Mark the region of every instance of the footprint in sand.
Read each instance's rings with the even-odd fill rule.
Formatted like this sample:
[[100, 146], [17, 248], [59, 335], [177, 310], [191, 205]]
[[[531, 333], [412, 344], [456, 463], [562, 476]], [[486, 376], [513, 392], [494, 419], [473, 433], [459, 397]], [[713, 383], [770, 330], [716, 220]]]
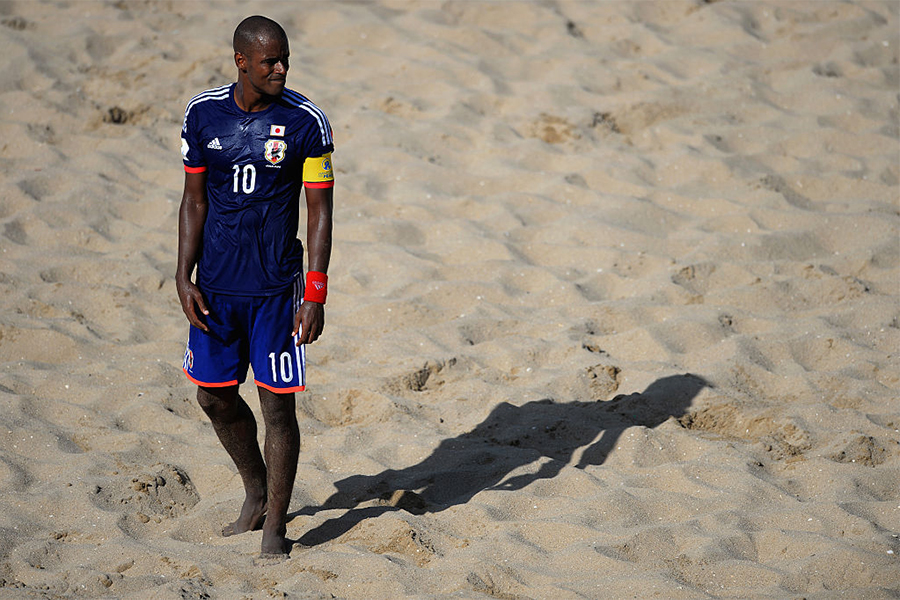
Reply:
[[139, 527], [138, 523], [160, 522], [164, 519], [174, 518], [185, 514], [199, 502], [200, 497], [187, 474], [179, 467], [169, 464], [160, 463], [148, 468], [140, 468], [126, 469], [111, 476], [104, 482], [96, 486], [91, 499], [96, 506], [104, 510], [124, 513], [122, 526], [132, 529]]

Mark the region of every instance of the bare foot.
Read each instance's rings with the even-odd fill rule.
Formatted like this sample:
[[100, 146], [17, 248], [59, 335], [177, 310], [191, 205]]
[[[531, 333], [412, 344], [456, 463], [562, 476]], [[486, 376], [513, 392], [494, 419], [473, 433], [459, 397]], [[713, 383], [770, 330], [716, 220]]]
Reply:
[[255, 494], [247, 493], [240, 515], [237, 520], [223, 527], [222, 532], [223, 537], [228, 537], [234, 535], [261, 528], [263, 522], [265, 518], [267, 507], [266, 501], [267, 495], [265, 489], [259, 493]]
[[286, 539], [286, 528], [282, 527], [274, 532], [269, 531], [264, 526], [260, 557], [265, 558], [270, 558], [280, 556], [286, 558], [290, 551], [291, 546]]

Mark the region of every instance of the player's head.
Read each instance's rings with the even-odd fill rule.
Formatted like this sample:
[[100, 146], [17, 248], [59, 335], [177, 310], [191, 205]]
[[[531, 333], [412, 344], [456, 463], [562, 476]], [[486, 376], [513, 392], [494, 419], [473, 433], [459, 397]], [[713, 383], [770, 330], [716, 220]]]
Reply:
[[262, 95], [271, 96], [278, 96], [284, 88], [287, 72], [289, 68], [289, 46], [286, 33], [278, 23], [266, 17], [257, 15], [244, 19], [235, 29], [233, 40], [235, 63], [239, 71], [239, 78]]
[[252, 49], [254, 45], [266, 40], [272, 39], [287, 42], [287, 36], [283, 28], [276, 21], [260, 15], [255, 15], [246, 18], [239, 24], [235, 30], [233, 38], [233, 48], [236, 53], [246, 53]]

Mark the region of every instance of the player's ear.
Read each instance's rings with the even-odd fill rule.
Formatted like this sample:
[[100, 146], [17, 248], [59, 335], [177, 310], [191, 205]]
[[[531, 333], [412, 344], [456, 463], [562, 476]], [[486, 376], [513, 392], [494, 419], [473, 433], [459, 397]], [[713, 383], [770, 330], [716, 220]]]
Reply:
[[246, 57], [240, 52], [234, 52], [234, 59], [236, 67], [241, 71], [244, 72], [246, 71]]

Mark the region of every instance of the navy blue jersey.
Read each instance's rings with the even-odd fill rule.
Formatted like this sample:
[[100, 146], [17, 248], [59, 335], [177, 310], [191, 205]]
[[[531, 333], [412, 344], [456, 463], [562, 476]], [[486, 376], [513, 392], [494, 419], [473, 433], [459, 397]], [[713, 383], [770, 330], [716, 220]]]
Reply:
[[329, 155], [333, 149], [332, 130], [324, 113], [305, 97], [286, 88], [279, 99], [262, 112], [245, 112], [234, 101], [234, 83], [198, 94], [187, 104], [182, 133], [182, 153], [186, 172], [205, 172], [208, 207], [197, 270], [197, 284], [200, 289], [227, 294], [254, 296], [274, 295], [290, 288], [302, 269], [302, 244], [297, 237], [299, 220], [299, 197], [304, 181], [304, 163], [315, 165], [307, 171], [319, 171], [306, 179], [308, 187], [329, 187], [334, 184]]

